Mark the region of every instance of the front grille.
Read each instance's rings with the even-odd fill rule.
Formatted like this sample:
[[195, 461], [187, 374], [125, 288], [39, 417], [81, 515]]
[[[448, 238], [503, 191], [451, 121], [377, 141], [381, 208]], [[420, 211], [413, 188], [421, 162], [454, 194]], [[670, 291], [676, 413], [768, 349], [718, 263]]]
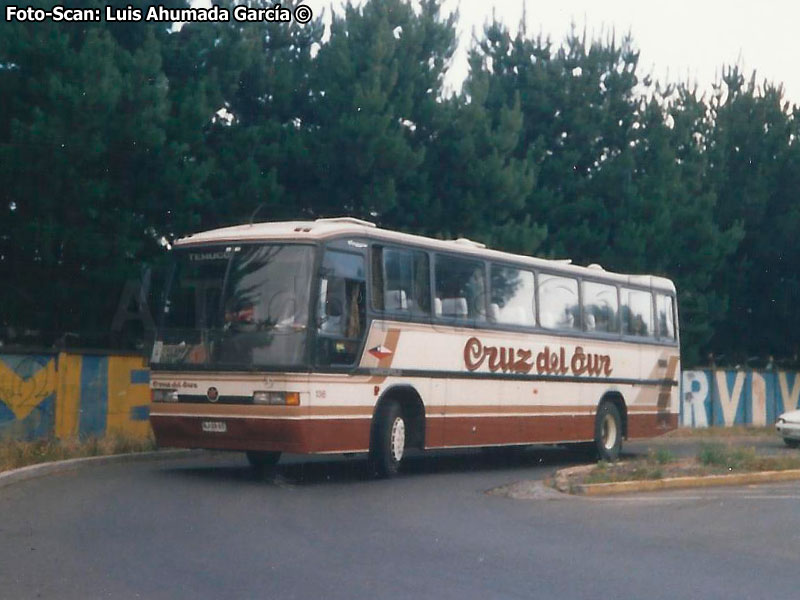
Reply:
[[211, 402], [206, 395], [198, 394], [179, 394], [178, 398], [180, 403], [209, 404], [253, 404], [252, 396], [230, 396], [220, 395], [215, 402]]

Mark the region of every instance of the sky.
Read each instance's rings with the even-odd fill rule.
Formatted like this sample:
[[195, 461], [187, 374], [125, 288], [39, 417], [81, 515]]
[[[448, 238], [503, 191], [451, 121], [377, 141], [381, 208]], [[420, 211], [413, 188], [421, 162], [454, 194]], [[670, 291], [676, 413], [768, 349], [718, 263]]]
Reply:
[[[654, 2], [650, 0], [526, 0], [442, 0], [445, 11], [458, 10], [460, 47], [446, 79], [447, 86], [456, 89], [467, 72], [466, 51], [474, 31], [480, 32], [483, 25], [494, 13], [515, 32], [526, 4], [527, 30], [530, 35], [541, 33], [559, 43], [569, 31], [573, 22], [581, 32], [585, 27], [590, 36], [604, 36], [614, 30], [619, 36], [630, 32], [640, 53], [639, 75], [651, 74], [659, 82], [696, 82], [701, 90], [710, 90], [723, 65], [738, 64], [747, 76], [755, 69], [759, 81], [783, 82], [788, 100], [800, 104], [800, 49], [797, 32], [800, 25], [800, 2], [783, 0], [671, 0], [667, 2]], [[327, 13], [342, 6], [341, 0], [304, 0], [315, 12], [323, 8]]]

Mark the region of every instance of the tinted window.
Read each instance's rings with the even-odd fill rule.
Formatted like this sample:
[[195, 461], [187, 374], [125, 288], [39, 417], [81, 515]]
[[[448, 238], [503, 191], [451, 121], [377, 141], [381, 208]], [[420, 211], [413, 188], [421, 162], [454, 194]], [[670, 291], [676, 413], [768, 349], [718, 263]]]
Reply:
[[659, 336], [663, 338], [675, 339], [674, 303], [672, 297], [660, 294], [656, 295], [656, 313], [658, 325]]
[[220, 363], [235, 365], [245, 364], [264, 365], [301, 362], [305, 344], [309, 289], [313, 250], [309, 247], [295, 246], [265, 245], [252, 247], [245, 246], [234, 257], [229, 274], [223, 309], [223, 329], [226, 333], [220, 341], [218, 359]]
[[484, 321], [486, 317], [485, 300], [485, 293], [486, 289], [484, 271], [484, 264], [481, 262], [441, 255], [437, 255], [435, 259], [435, 288], [434, 311], [435, 315], [441, 317]]
[[428, 256], [425, 252], [375, 246], [373, 250], [373, 278], [372, 286], [373, 304], [376, 309], [394, 313], [426, 315], [430, 315], [430, 286]]
[[240, 246], [193, 248], [175, 251], [176, 267], [166, 298], [164, 320], [153, 349], [152, 363], [186, 364], [243, 368], [260, 366], [300, 364], [305, 360], [309, 301], [314, 251], [312, 246], [273, 244], [244, 244]]
[[652, 295], [648, 292], [622, 288], [621, 292], [622, 302], [622, 315], [623, 333], [627, 335], [642, 336], [653, 336]]
[[174, 252], [175, 265], [171, 283], [168, 290], [164, 307], [164, 320], [162, 329], [195, 331], [198, 341], [202, 330], [221, 328], [219, 324], [223, 282], [231, 259], [234, 253], [233, 247], [207, 247], [196, 249], [184, 250], [180, 249]]
[[491, 299], [489, 307], [489, 316], [495, 322], [499, 323], [531, 326], [535, 326], [535, 291], [534, 276], [532, 272], [521, 270], [515, 268], [491, 265]]
[[619, 332], [618, 303], [617, 290], [615, 286], [591, 282], [583, 282], [583, 300], [585, 327], [585, 331], [610, 332]]
[[354, 362], [365, 328], [365, 278], [364, 259], [361, 255], [328, 250], [324, 255], [319, 285], [318, 328], [318, 361], [323, 364], [349, 364]]
[[576, 279], [545, 274], [539, 274], [539, 292], [540, 322], [543, 327], [551, 329], [578, 329], [580, 310], [578, 299], [578, 283]]

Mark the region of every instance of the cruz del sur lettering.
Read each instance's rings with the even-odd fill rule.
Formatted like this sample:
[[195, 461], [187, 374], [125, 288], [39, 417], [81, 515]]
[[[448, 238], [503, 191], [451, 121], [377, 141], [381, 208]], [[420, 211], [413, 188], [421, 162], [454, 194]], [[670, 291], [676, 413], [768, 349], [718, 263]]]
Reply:
[[521, 348], [486, 346], [476, 337], [471, 337], [466, 342], [463, 353], [466, 366], [469, 371], [476, 371], [486, 362], [490, 372], [530, 373], [533, 369], [538, 374], [566, 375], [571, 372], [573, 375], [608, 376], [612, 373], [611, 356], [585, 352], [581, 346], [577, 346], [568, 360], [564, 346], [553, 352], [548, 346], [534, 356], [533, 351]]

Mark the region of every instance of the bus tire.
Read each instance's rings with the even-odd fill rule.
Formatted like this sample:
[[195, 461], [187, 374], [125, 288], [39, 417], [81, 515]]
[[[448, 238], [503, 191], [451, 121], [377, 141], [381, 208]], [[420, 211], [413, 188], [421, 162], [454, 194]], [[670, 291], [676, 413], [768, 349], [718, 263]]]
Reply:
[[619, 458], [622, 445], [622, 421], [620, 413], [616, 405], [610, 402], [602, 402], [598, 408], [595, 421], [595, 439], [594, 444], [597, 456], [600, 460], [615, 461]]
[[281, 457], [281, 452], [277, 451], [247, 451], [246, 454], [247, 459], [251, 467], [259, 474], [269, 474], [274, 472], [275, 468]]
[[369, 456], [369, 463], [372, 474], [381, 478], [391, 477], [397, 474], [405, 454], [407, 438], [407, 424], [399, 404], [395, 401], [389, 401], [380, 406], [375, 416], [373, 435], [371, 442]]

